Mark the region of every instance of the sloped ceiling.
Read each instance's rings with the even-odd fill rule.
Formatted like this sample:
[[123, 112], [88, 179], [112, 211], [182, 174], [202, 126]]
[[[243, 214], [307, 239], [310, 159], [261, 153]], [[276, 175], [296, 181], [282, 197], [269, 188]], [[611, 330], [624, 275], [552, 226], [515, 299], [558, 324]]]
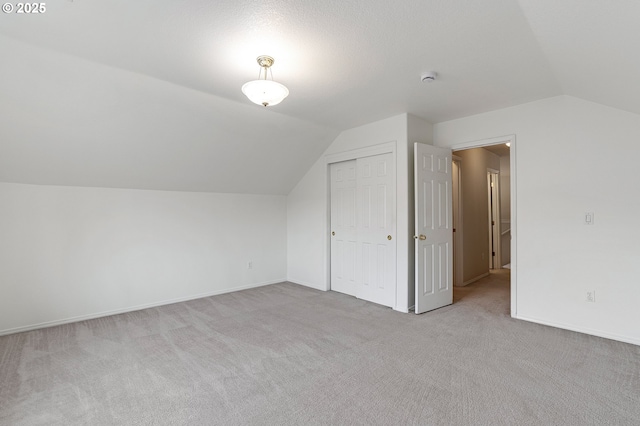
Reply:
[[[434, 123], [566, 93], [640, 114], [640, 87], [634, 81], [640, 70], [636, 17], [640, 15], [640, 3], [632, 1], [552, 0], [459, 0], [349, 1], [325, 0], [283, 1], [171, 0], [139, 1], [60, 0], [48, 3], [44, 15], [2, 14], [0, 20], [0, 181], [30, 183], [171, 190], [286, 194], [341, 130], [407, 112]], [[240, 91], [241, 84], [258, 76], [257, 56], [263, 54], [274, 56], [273, 77], [289, 87], [291, 94], [281, 105], [265, 108], [250, 103]], [[420, 83], [421, 72], [435, 69], [440, 76], [433, 84]]]

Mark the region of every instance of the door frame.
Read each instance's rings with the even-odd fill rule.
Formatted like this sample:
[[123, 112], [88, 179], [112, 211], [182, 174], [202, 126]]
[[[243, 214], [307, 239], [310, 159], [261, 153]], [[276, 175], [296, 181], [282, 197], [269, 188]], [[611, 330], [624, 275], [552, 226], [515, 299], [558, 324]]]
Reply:
[[511, 263], [510, 286], [511, 306], [510, 313], [511, 317], [517, 318], [517, 177], [516, 134], [509, 135], [477, 140], [456, 144], [448, 146], [454, 151], [481, 147], [506, 143], [510, 143], [510, 197], [511, 231]]
[[[323, 290], [327, 291], [331, 290], [331, 203], [331, 185], [330, 164], [382, 154], [391, 153], [395, 166], [395, 179], [397, 188], [398, 180], [397, 153], [397, 141], [392, 141], [375, 145], [326, 155], [324, 159], [325, 187], [326, 204], [325, 219], [325, 237], [323, 240], [324, 247], [325, 283]], [[393, 309], [397, 309], [398, 299], [397, 295], [398, 283], [398, 275], [400, 271], [398, 259], [398, 251], [396, 247], [396, 270], [395, 291], [396, 296]], [[396, 189], [396, 224], [395, 235], [398, 236], [397, 228], [398, 214], [398, 192]], [[398, 237], [396, 246], [402, 242]]]
[[[463, 214], [462, 189], [461, 181], [462, 175], [462, 157], [452, 154], [452, 163], [457, 163], [457, 190], [456, 209], [452, 209], [455, 223], [454, 244], [453, 256], [454, 260], [454, 275], [453, 286], [461, 286], [463, 283], [463, 267], [464, 263], [462, 246], [463, 234], [463, 224], [462, 220]], [[452, 190], [453, 188], [453, 178], [454, 174], [452, 168]]]
[[[488, 185], [487, 189], [489, 225], [490, 257], [490, 269], [501, 269], [501, 238], [500, 231], [501, 223], [500, 200], [500, 170], [489, 168], [487, 168], [487, 181]], [[491, 177], [494, 177], [494, 187], [491, 187]], [[498, 264], [496, 268], [496, 263]]]

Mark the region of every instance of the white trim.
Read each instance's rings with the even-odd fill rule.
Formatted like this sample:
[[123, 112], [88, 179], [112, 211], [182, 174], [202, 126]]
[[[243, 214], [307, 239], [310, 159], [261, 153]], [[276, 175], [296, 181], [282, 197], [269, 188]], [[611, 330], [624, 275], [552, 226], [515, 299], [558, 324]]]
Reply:
[[395, 153], [397, 142], [395, 141], [391, 141], [367, 147], [361, 148], [325, 155], [325, 163], [328, 164], [351, 160], [366, 157], [388, 153]]
[[[509, 142], [515, 142], [515, 134], [510, 134], [512, 135], [508, 135], [490, 138], [472, 141], [468, 141], [451, 146], [451, 149], [454, 151], [462, 150], [481, 147], [501, 144]], [[512, 144], [510, 148], [513, 148]]]
[[320, 291], [327, 291], [327, 290], [316, 284], [309, 283], [302, 280], [291, 279], [287, 279], [286, 281], [294, 284], [299, 285], [313, 289]]
[[126, 313], [162, 306], [223, 294], [265, 286], [280, 283], [287, 282], [286, 278], [280, 280], [276, 280], [236, 287], [184, 297], [134, 306], [130, 307], [90, 314], [77, 316], [64, 319], [51, 321], [35, 324], [8, 329], [0, 330], [0, 336], [17, 333], [24, 332], [66, 324], [95, 319], [103, 317]]
[[[462, 195], [463, 190], [462, 185], [462, 168], [463, 158], [452, 154], [452, 163], [457, 163], [457, 208], [455, 221], [456, 225], [454, 239], [454, 245], [455, 249], [453, 255], [455, 261], [454, 282], [454, 286], [463, 286], [464, 270], [464, 254], [462, 249], [463, 247], [463, 232], [464, 228], [462, 219], [463, 215], [463, 199]], [[452, 179], [453, 177], [453, 169], [452, 171]]]
[[[492, 168], [487, 168], [488, 193], [489, 217], [489, 234], [490, 248], [492, 252], [489, 256], [490, 262], [490, 269], [499, 269], [501, 266], [502, 253], [501, 255], [501, 236], [500, 231], [501, 227], [500, 182], [500, 171]], [[491, 178], [490, 179], [491, 174], [496, 177], [493, 188], [490, 186]], [[497, 219], [494, 224], [492, 224], [494, 217]], [[493, 211], [495, 207], [495, 211], [493, 215], [491, 214]]]
[[535, 318], [524, 316], [512, 316], [513, 318], [538, 324], [585, 334], [632, 344], [640, 346], [640, 339], [630, 337], [601, 331], [599, 330], [586, 327], [575, 326], [575, 325], [557, 322], [541, 320]]
[[[330, 267], [331, 261], [330, 252], [331, 242], [330, 238], [331, 228], [330, 230], [331, 204], [330, 165], [339, 162], [352, 160], [365, 157], [389, 153], [393, 155], [394, 166], [396, 173], [395, 179], [396, 191], [396, 230], [395, 234], [397, 235], [398, 206], [397, 197], [398, 199], [397, 184], [398, 180], [397, 149], [397, 141], [392, 141], [361, 148], [325, 155], [324, 159], [325, 165], [325, 183], [326, 205], [326, 212], [324, 228], [325, 230], [325, 237], [323, 241], [324, 246], [325, 284], [323, 288], [313, 287], [328, 292], [331, 288], [331, 272]], [[396, 248], [396, 293], [393, 310], [397, 310], [398, 301], [397, 298], [398, 274], [400, 269], [397, 255], [398, 251]]]
[[480, 147], [510, 142], [510, 182], [511, 220], [512, 224], [511, 229], [511, 281], [510, 285], [511, 301], [511, 317], [517, 317], [517, 176], [516, 135], [513, 134], [491, 138], [466, 142], [454, 145], [450, 147], [453, 151]]
[[489, 276], [491, 272], [487, 272], [473, 278], [462, 283], [461, 286], [466, 286], [470, 284], [480, 280]]

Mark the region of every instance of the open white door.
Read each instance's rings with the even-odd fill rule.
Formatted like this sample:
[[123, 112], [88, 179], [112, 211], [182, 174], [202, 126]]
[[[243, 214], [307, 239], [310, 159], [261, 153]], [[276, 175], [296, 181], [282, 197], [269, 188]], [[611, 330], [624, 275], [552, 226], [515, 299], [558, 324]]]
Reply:
[[450, 149], [415, 143], [414, 147], [415, 219], [415, 313], [419, 314], [451, 304], [453, 300], [453, 290], [452, 281], [453, 273], [452, 250], [453, 240], [452, 217], [452, 174], [451, 170], [452, 158]]

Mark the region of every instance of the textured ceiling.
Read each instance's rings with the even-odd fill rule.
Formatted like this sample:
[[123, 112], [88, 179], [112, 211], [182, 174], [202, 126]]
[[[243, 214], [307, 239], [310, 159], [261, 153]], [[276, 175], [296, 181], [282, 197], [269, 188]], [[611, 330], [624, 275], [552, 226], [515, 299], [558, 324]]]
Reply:
[[[407, 112], [434, 123], [566, 93], [640, 114], [640, 88], [634, 80], [640, 71], [640, 59], [632, 55], [640, 46], [635, 20], [640, 14], [640, 3], [634, 1], [556, 0], [467, 0], [341, 1], [333, 0], [295, 1], [181, 1], [63, 0], [48, 2], [45, 15], [0, 15], [0, 55], [0, 181], [226, 192], [286, 194], [341, 130]], [[241, 84], [258, 76], [257, 56], [263, 54], [274, 56], [273, 77], [289, 87], [291, 94], [282, 104], [266, 109], [252, 104], [240, 93]], [[432, 69], [440, 75], [433, 84], [420, 83], [420, 73]]]

